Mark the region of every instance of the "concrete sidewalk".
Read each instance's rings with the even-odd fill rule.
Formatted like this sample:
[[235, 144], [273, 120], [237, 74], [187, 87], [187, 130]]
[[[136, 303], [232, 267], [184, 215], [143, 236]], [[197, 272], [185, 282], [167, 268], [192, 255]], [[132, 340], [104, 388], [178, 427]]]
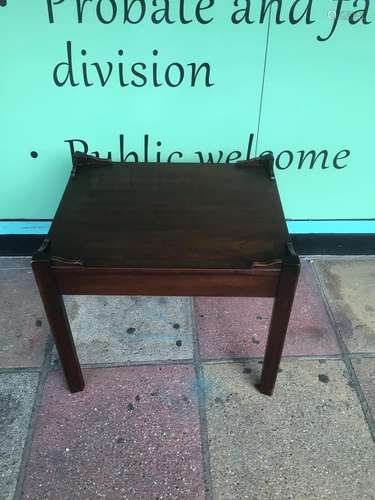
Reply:
[[259, 378], [272, 302], [268, 299], [107, 297], [66, 297], [66, 304], [80, 359], [85, 368], [86, 390], [73, 396], [67, 391], [27, 258], [0, 258], [0, 499], [66, 500], [75, 499], [226, 499], [375, 499], [375, 258], [353, 258], [316, 258], [304, 261], [276, 390], [272, 398], [260, 394], [253, 386]]

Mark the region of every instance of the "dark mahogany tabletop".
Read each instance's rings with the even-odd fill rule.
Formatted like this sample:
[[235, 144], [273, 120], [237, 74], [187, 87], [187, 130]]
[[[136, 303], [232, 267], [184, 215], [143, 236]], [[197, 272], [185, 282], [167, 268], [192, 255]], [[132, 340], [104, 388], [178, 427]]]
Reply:
[[112, 163], [81, 166], [69, 180], [48, 235], [50, 243], [46, 253], [57, 264], [69, 261], [80, 263], [85, 266], [147, 268], [248, 269], [253, 261], [266, 261], [283, 258], [289, 237], [278, 192], [276, 181], [272, 180], [264, 161], [255, 160], [236, 164], [156, 164]]

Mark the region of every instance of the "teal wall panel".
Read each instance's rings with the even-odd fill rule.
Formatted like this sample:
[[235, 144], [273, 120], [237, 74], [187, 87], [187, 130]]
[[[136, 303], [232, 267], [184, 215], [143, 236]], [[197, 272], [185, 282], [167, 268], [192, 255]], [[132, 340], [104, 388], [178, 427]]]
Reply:
[[[375, 218], [375, 159], [371, 151], [375, 129], [375, 25], [349, 25], [350, 1], [343, 5], [337, 26], [330, 39], [325, 42], [318, 41], [317, 36], [327, 37], [333, 26], [332, 18], [338, 3], [333, 1], [325, 2], [321, 1], [314, 4], [314, 12], [319, 22], [294, 26], [271, 22], [260, 131], [259, 152], [269, 149], [279, 156], [277, 175], [286, 217], [294, 219], [350, 219]], [[299, 151], [315, 151], [317, 155], [323, 151], [328, 151], [327, 160], [323, 161], [325, 154], [321, 154], [312, 169], [311, 154], [301, 166]], [[348, 150], [350, 155], [343, 153], [336, 165], [344, 168], [334, 168], [334, 158], [338, 152]], [[374, 20], [375, 8], [371, 3], [368, 18]], [[363, 6], [366, 2], [358, 2], [358, 6]], [[275, 10], [272, 15], [274, 21], [276, 14]]]
[[[206, 161], [211, 158], [215, 161], [231, 160], [271, 150], [279, 157], [276, 172], [286, 216], [292, 219], [375, 219], [373, 188], [375, 184], [374, 163], [371, 153], [375, 115], [374, 2], [363, 2], [324, 0], [296, 2], [296, 15], [310, 3], [313, 22], [292, 24], [289, 18], [294, 1], [277, 1], [261, 20], [261, 2], [201, 0], [202, 18], [213, 21], [203, 25], [193, 18], [197, 1], [170, 0], [171, 24], [150, 22], [152, 2], [148, 0], [145, 19], [137, 24], [123, 23], [125, 1], [96, 0], [89, 2], [51, 0], [32, 2], [10, 0], [0, 10], [0, 43], [2, 50], [0, 61], [0, 126], [1, 148], [0, 219], [49, 219], [53, 217], [71, 168], [70, 147], [82, 150], [84, 140], [89, 152], [96, 152], [105, 157], [110, 153], [115, 161], [133, 151], [144, 161], [145, 139], [148, 143], [148, 160], [167, 160], [174, 151], [173, 161]], [[68, 83], [60, 87], [54, 83], [53, 74], [56, 65], [67, 60], [67, 45], [71, 47], [74, 86]], [[184, 69], [184, 81], [175, 88], [165, 85], [164, 73], [173, 61]], [[121, 87], [119, 76], [119, 62], [124, 65], [126, 82], [142, 83], [142, 77], [131, 74], [131, 66], [136, 62], [147, 78], [147, 85]], [[298, 169], [299, 151], [327, 151], [326, 168], [322, 168], [321, 155], [311, 169], [309, 158]], [[210, 65], [208, 82], [199, 73], [195, 87], [191, 85], [191, 63]], [[231, 14], [250, 5], [250, 23], [232, 24]], [[367, 5], [366, 23], [349, 24], [349, 15]], [[327, 41], [318, 41], [317, 36], [327, 37], [333, 25], [332, 13], [341, 2], [342, 7], [335, 31]], [[179, 19], [179, 5], [184, 5], [184, 15], [193, 17], [192, 23], [184, 24]], [[348, 149], [348, 158], [337, 160], [338, 169], [332, 165], [335, 154]], [[154, 86], [152, 71], [156, 62], [161, 87]], [[87, 64], [90, 87], [84, 84], [83, 63]], [[67, 66], [61, 65], [57, 75], [61, 82], [66, 75]], [[277, 24], [276, 3], [281, 4], [281, 24]], [[81, 24], [77, 12], [78, 4], [85, 4]], [[109, 82], [102, 86], [96, 67]], [[113, 22], [101, 23], [97, 12], [109, 21], [115, 12]], [[170, 77], [176, 79], [179, 74], [175, 65]], [[49, 17], [48, 4], [54, 17], [53, 23]], [[168, 2], [157, 0], [157, 8]]]

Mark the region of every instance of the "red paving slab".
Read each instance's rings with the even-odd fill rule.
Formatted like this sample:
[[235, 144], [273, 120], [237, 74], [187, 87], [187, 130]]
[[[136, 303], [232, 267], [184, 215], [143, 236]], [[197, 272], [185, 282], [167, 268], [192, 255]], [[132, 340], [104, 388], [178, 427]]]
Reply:
[[36, 500], [87, 499], [101, 498], [110, 499], [204, 499], [204, 492], [195, 375], [192, 367], [185, 365], [163, 366], [140, 366], [84, 370], [87, 384], [84, 392], [72, 395], [66, 390], [60, 371], [49, 374], [36, 426], [31, 454], [25, 480], [23, 498]]
[[[230, 298], [200, 297], [195, 300], [195, 308], [201, 356], [205, 359], [249, 357], [263, 356], [268, 332], [269, 322], [271, 315], [273, 299], [261, 298]], [[324, 306], [319, 289], [314, 276], [312, 267], [309, 262], [302, 262], [302, 269], [293, 308], [284, 351], [284, 355], [314, 355], [335, 354], [339, 352], [334, 333]]]

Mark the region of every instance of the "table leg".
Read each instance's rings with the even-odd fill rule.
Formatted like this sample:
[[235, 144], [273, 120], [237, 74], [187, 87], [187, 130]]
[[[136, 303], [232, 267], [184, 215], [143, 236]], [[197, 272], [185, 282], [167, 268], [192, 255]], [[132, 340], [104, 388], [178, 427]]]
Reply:
[[48, 261], [38, 260], [32, 262], [32, 267], [44, 306], [45, 310], [54, 338], [57, 349], [67, 382], [69, 388], [72, 393], [82, 391], [84, 387], [84, 380], [76, 351], [71, 331], [62, 296], [57, 288], [53, 274]]
[[265, 394], [271, 396], [273, 392], [277, 376], [290, 316], [299, 275], [300, 265], [298, 257], [295, 257], [283, 263], [280, 275], [276, 296], [274, 302], [268, 338], [264, 360], [260, 387], [260, 391]]

